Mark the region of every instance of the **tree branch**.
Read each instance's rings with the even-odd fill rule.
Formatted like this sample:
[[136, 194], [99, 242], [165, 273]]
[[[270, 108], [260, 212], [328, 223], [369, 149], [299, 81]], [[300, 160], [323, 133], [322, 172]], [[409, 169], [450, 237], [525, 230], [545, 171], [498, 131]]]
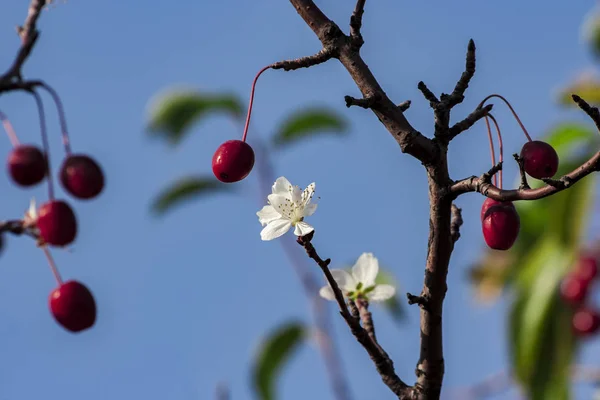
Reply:
[[306, 68], [320, 64], [325, 62], [329, 60], [335, 56], [335, 49], [332, 47], [328, 47], [322, 49], [317, 53], [313, 55], [291, 60], [287, 60], [274, 63], [271, 67], [273, 69], [283, 69], [287, 71], [293, 70], [301, 68]]
[[365, 99], [371, 98], [376, 94], [380, 96], [380, 104], [373, 111], [401, 147], [402, 152], [410, 154], [425, 164], [430, 164], [436, 160], [438, 149], [433, 143], [414, 128], [410, 124], [403, 114], [401, 109], [394, 104], [387, 96], [352, 43], [351, 37], [345, 35], [335, 23], [328, 18], [315, 4], [312, 0], [290, 0], [291, 4], [295, 7], [298, 13], [317, 36], [325, 48], [333, 48], [339, 60], [350, 74]]
[[364, 8], [366, 0], [357, 0], [357, 2], [353, 13], [350, 19], [350, 36], [354, 50], [359, 50], [364, 43], [364, 41], [361, 32], [362, 23], [362, 19], [364, 12]]
[[297, 241], [305, 250], [309, 258], [313, 259], [321, 269], [334, 293], [336, 301], [340, 309], [340, 313], [350, 328], [351, 332], [368, 353], [383, 381], [399, 398], [409, 400], [414, 398], [413, 388], [409, 386], [405, 383], [396, 375], [393, 362], [379, 344], [370, 336], [368, 331], [360, 325], [360, 321], [353, 316], [346, 305], [343, 294], [328, 267], [330, 263], [330, 259], [322, 260], [318, 254], [311, 241], [314, 235], [314, 231], [304, 236], [298, 237]]
[[377, 343], [377, 339], [376, 338], [374, 325], [371, 312], [368, 309], [369, 305], [368, 301], [360, 298], [356, 300], [356, 304], [359, 311], [359, 316], [363, 327], [374, 342]]
[[519, 168], [520, 179], [520, 183], [519, 190], [523, 190], [530, 189], [530, 187], [527, 180], [527, 177], [524, 166], [524, 161], [516, 152], [513, 156], [513, 157], [517, 163]]
[[43, 8], [47, 4], [47, 0], [31, 0], [28, 10], [28, 14], [23, 25], [16, 29], [21, 39], [22, 44], [11, 66], [6, 73], [0, 76], [0, 94], [12, 90], [27, 90], [35, 86], [32, 82], [24, 82], [22, 78], [22, 74], [21, 70], [24, 64], [31, 52], [39, 36], [39, 32], [37, 29], [37, 21]]
[[448, 136], [448, 140], [451, 140], [461, 133], [469, 129], [478, 121], [482, 118], [486, 116], [493, 109], [493, 104], [489, 104], [481, 108], [477, 108], [471, 113], [463, 120], [456, 123], [450, 128]]
[[451, 225], [451, 231], [452, 239], [454, 243], [460, 238], [460, 228], [463, 223], [462, 214], [462, 210], [452, 203], [451, 210], [452, 214]]

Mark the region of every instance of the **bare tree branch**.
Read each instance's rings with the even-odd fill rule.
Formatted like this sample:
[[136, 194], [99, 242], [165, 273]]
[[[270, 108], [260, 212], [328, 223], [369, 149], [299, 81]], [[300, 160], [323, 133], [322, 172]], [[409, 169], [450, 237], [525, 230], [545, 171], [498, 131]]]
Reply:
[[22, 44], [11, 66], [6, 73], [0, 76], [0, 93], [15, 90], [27, 90], [36, 85], [32, 82], [23, 82], [21, 69], [31, 52], [39, 36], [39, 32], [37, 29], [37, 21], [43, 8], [47, 4], [47, 0], [31, 0], [28, 10], [27, 16], [23, 25], [16, 29], [21, 39]]
[[368, 309], [369, 305], [368, 301], [360, 298], [356, 300], [356, 304], [358, 309], [361, 322], [363, 327], [374, 342], [377, 343], [377, 339], [376, 338], [374, 325], [371, 312]]
[[523, 190], [530, 189], [530, 187], [527, 180], [527, 177], [524, 166], [524, 160], [516, 153], [512, 155], [519, 167], [520, 181], [520, 183], [519, 190]]
[[355, 8], [350, 20], [350, 36], [354, 50], [358, 50], [364, 43], [364, 41], [361, 32], [362, 23], [362, 19], [364, 12], [364, 8], [366, 0], [357, 0]]
[[316, 5], [312, 0], [290, 0], [290, 3], [294, 6], [298, 13], [317, 36], [325, 48], [333, 47], [339, 60], [347, 70], [361, 92], [364, 98], [372, 98], [376, 93], [381, 97], [380, 105], [373, 111], [400, 146], [403, 152], [410, 154], [425, 164], [429, 164], [435, 161], [439, 150], [432, 141], [413, 128], [403, 114], [401, 109], [394, 104], [387, 96], [356, 49], [352, 45], [350, 37], [345, 35], [335, 23], [328, 18]]
[[476, 61], [475, 56], [475, 44], [472, 38], [470, 39], [467, 50], [465, 70], [462, 74], [453, 91], [448, 97], [442, 100], [446, 103], [446, 107], [450, 109], [459, 104], [464, 100], [464, 94], [475, 72]]
[[376, 94], [368, 98], [358, 99], [348, 96], [344, 97], [346, 103], [346, 107], [357, 106], [366, 109], [376, 109], [378, 106], [381, 99], [379, 95]]
[[422, 93], [425, 98], [425, 99], [429, 101], [432, 108], [435, 108], [440, 102], [440, 101], [437, 97], [427, 86], [423, 81], [420, 81], [417, 86], [417, 87]]
[[368, 353], [383, 381], [399, 399], [413, 399], [414, 395], [413, 388], [404, 383], [395, 373], [393, 362], [379, 344], [370, 336], [368, 331], [360, 325], [360, 321], [353, 316], [346, 305], [343, 294], [328, 267], [330, 263], [330, 259], [322, 260], [318, 254], [311, 241], [314, 235], [314, 231], [304, 236], [298, 237], [297, 241], [305, 250], [309, 258], [313, 259], [321, 269], [333, 291], [342, 316], [357, 340], [365, 349]]
[[449, 131], [448, 140], [451, 140], [458, 135], [463, 132], [469, 129], [478, 121], [482, 118], [486, 116], [493, 109], [493, 104], [489, 104], [481, 108], [477, 108], [471, 113], [463, 120], [456, 123], [451, 127]]
[[411, 105], [411, 101], [409, 100], [407, 100], [403, 102], [399, 104], [398, 103], [398, 108], [403, 112], [407, 111], [410, 107]]
[[329, 60], [335, 56], [335, 49], [332, 47], [328, 47], [322, 49], [317, 53], [313, 55], [291, 60], [282, 61], [272, 64], [271, 69], [283, 69], [287, 71], [293, 70], [301, 68], [306, 68], [320, 64], [325, 62]]

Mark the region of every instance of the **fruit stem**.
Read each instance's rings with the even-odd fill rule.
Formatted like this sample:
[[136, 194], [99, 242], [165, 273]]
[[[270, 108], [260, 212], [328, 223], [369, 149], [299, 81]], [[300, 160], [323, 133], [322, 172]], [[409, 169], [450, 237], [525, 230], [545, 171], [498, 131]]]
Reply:
[[11, 143], [13, 147], [17, 147], [20, 143], [17, 136], [15, 131], [7, 116], [1, 110], [0, 112], [0, 120], [1, 120], [5, 130]]
[[[493, 115], [492, 114], [488, 114], [488, 116], [493, 122], [495, 126], [497, 134], [499, 145], [499, 151], [500, 157], [499, 162], [502, 163], [503, 161], [503, 142], [501, 133], [499, 125], [497, 121]], [[503, 172], [502, 168], [499, 172], [499, 188], [502, 189], [503, 187]], [[486, 119], [487, 121], [487, 116]]]
[[[496, 165], [494, 145], [489, 120], [487, 116], [485, 116], [485, 120], [486, 124], [488, 137], [489, 141], [490, 155], [491, 155], [492, 167]], [[493, 177], [494, 183], [497, 187], [498, 180], [497, 182], [497, 176], [495, 175]]]
[[58, 285], [61, 286], [63, 283], [62, 279], [56, 265], [50, 252], [46, 245], [45, 244], [42, 248], [46, 257], [53, 275]]
[[65, 151], [68, 157], [71, 153], [70, 140], [67, 127], [66, 116], [62, 102], [57, 92], [50, 86], [43, 81], [40, 86], [44, 88], [52, 97], [57, 109], [62, 135], [62, 140]]
[[249, 104], [248, 109], [246, 120], [243, 133], [242, 140], [244, 143], [246, 140], [247, 132], [248, 132], [252, 109], [255, 89], [256, 84], [258, 79], [263, 72], [272, 67], [272, 65], [268, 65], [260, 70], [255, 77], [253, 82], [252, 85]]
[[52, 176], [50, 162], [50, 152], [48, 140], [47, 135], [45, 115], [43, 104], [42, 100], [39, 94], [35, 91], [31, 91], [32, 95], [33, 95], [37, 105], [40, 121], [40, 128], [43, 146], [46, 159], [47, 167], [48, 192], [49, 200], [54, 200], [54, 193]]
[[507, 99], [506, 99], [502, 96], [498, 94], [491, 94], [481, 101], [481, 102], [478, 107], [478, 108], [482, 107], [487, 100], [494, 97], [501, 99], [509, 108], [518, 123], [523, 131], [527, 139], [531, 142], [532, 140], [528, 132], [523, 124], [520, 119], [518, 115]]

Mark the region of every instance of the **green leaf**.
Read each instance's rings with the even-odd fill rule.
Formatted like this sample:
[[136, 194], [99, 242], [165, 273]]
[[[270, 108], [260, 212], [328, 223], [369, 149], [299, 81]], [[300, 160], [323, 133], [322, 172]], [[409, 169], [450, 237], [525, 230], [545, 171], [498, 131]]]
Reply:
[[344, 118], [333, 110], [322, 107], [318, 108], [308, 108], [292, 114], [281, 126], [273, 138], [273, 142], [275, 146], [280, 147], [317, 134], [331, 133], [336, 134], [345, 134], [347, 131], [347, 123]]
[[510, 316], [510, 333], [512, 362], [516, 377], [528, 393], [531, 400], [566, 400], [568, 391], [568, 369], [574, 351], [567, 311], [562, 309], [562, 303], [556, 299], [561, 279], [572, 263], [576, 248], [566, 248], [557, 237], [547, 235], [527, 256], [520, 266], [523, 271], [516, 283], [517, 298], [513, 305]]
[[307, 335], [307, 329], [302, 323], [293, 321], [283, 324], [269, 334], [260, 347], [252, 368], [252, 378], [254, 388], [261, 400], [274, 400], [277, 398], [275, 392], [276, 382], [283, 367]]
[[396, 292], [394, 296], [387, 300], [382, 303], [386, 310], [396, 322], [403, 322], [405, 318], [405, 312], [403, 304], [404, 304], [400, 299], [400, 293], [399, 286], [397, 282], [391, 273], [387, 270], [380, 268], [378, 274], [376, 278], [376, 284], [388, 284], [393, 286], [396, 288]]
[[161, 215], [186, 201], [218, 192], [233, 190], [232, 186], [220, 182], [212, 177], [202, 176], [190, 176], [181, 178], [173, 183], [159, 194], [152, 205], [152, 209], [155, 214]]
[[220, 113], [239, 118], [242, 114], [242, 104], [236, 96], [229, 94], [210, 94], [193, 91], [186, 91], [176, 90], [162, 95], [156, 100], [151, 108], [148, 130], [152, 135], [163, 138], [172, 145], [178, 144], [192, 125], [208, 115]]
[[586, 16], [582, 28], [583, 37], [588, 44], [592, 54], [598, 58], [600, 58], [600, 14], [597, 7], [594, 7]]
[[560, 104], [569, 107], [578, 108], [577, 104], [573, 100], [571, 95], [576, 94], [589, 103], [593, 105], [600, 105], [600, 81], [596, 78], [587, 75], [583, 75], [577, 79], [577, 80], [570, 84], [561, 91], [558, 99]]

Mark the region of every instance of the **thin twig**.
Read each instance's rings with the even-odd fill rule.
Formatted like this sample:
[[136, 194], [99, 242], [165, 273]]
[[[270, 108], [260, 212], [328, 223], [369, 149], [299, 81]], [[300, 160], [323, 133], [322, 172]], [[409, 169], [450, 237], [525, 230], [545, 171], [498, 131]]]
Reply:
[[460, 103], [464, 100], [464, 94], [475, 72], [476, 62], [476, 51], [474, 40], [470, 39], [468, 46], [466, 57], [465, 69], [457, 83], [452, 93], [445, 99], [446, 107], [450, 109]]
[[271, 67], [273, 69], [283, 69], [287, 71], [311, 67], [325, 62], [329, 60], [335, 56], [335, 49], [332, 47], [327, 47], [322, 49], [317, 53], [313, 55], [308, 56], [290, 60], [286, 60], [274, 63]]
[[403, 102], [402, 101], [399, 105], [398, 103], [398, 108], [403, 112], [407, 111], [410, 108], [411, 104], [411, 100], [407, 100]]
[[397, 395], [399, 399], [413, 399], [414, 393], [413, 388], [404, 383], [396, 374], [392, 361], [380, 345], [372, 339], [368, 332], [361, 326], [360, 321], [353, 316], [346, 305], [343, 294], [328, 267], [330, 263], [330, 259], [322, 260], [311, 242], [314, 235], [314, 231], [304, 236], [298, 237], [297, 241], [305, 250], [308, 256], [315, 261], [322, 271], [334, 293], [341, 314], [358, 342], [363, 346], [370, 356], [376, 367], [384, 383]]
[[375, 329], [371, 313], [368, 309], [370, 303], [366, 300], [360, 298], [356, 300], [356, 304], [358, 308], [361, 321], [363, 327], [367, 332], [373, 341], [377, 344], [377, 341], [375, 333]]
[[[357, 106], [366, 109], [376, 109], [381, 99], [381, 97], [377, 94], [366, 98], [361, 99], [357, 99], [350, 96], [344, 96], [346, 107]], [[409, 104], [410, 106], [410, 101]]]
[[425, 99], [429, 101], [431, 106], [434, 107], [438, 104], [440, 103], [440, 101], [437, 97], [427, 86], [423, 81], [420, 81], [417, 86], [418, 88], [422, 93], [425, 98]]
[[364, 13], [364, 8], [366, 0], [357, 0], [357, 2], [353, 13], [350, 19], [350, 36], [352, 44], [354, 49], [358, 50], [364, 44], [364, 40], [361, 33], [362, 22], [362, 18]]
[[516, 152], [513, 156], [513, 157], [517, 163], [519, 168], [520, 179], [520, 183], [519, 190], [523, 190], [530, 189], [530, 187], [527, 180], [527, 175], [524, 166], [524, 159], [518, 155]]
[[17, 28], [18, 33], [22, 44], [12, 64], [5, 74], [0, 76], [0, 93], [13, 90], [31, 89], [35, 85], [31, 82], [27, 82], [23, 81], [21, 71], [24, 64], [31, 52], [39, 36], [39, 32], [37, 29], [37, 21], [43, 8], [47, 4], [46, 0], [32, 0], [29, 6], [27, 16], [23, 25]]
[[476, 109], [472, 112], [464, 119], [456, 123], [450, 128], [449, 132], [448, 139], [451, 140], [461, 133], [469, 129], [477, 122], [482, 118], [486, 116], [493, 109], [493, 104], [489, 104], [481, 108]]

